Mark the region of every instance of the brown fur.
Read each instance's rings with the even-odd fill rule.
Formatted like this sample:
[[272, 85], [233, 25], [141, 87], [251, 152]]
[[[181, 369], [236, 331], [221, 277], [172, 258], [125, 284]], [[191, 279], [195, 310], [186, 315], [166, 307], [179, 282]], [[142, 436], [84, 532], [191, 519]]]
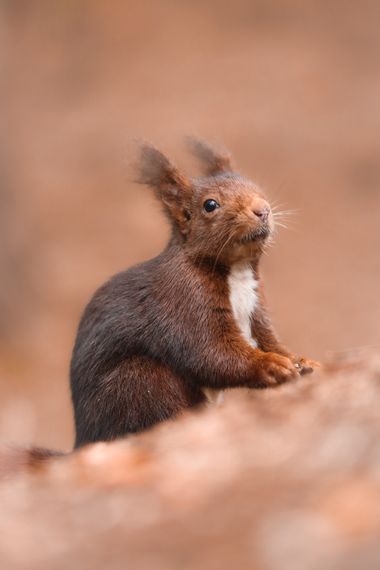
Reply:
[[220, 149], [216, 150], [207, 143], [205, 141], [191, 137], [190, 136], [187, 140], [189, 148], [197, 158], [201, 161], [206, 175], [209, 176], [214, 176], [223, 172], [232, 172], [233, 168], [230, 154], [224, 149]]
[[[252, 330], [259, 343], [257, 350], [244, 340], [232, 315], [227, 279], [232, 264], [239, 261], [249, 262], [259, 281], [259, 260], [274, 227], [273, 217], [263, 193], [255, 184], [233, 172], [229, 156], [226, 152], [218, 152], [205, 142], [192, 141], [191, 147], [203, 164], [207, 176], [190, 180], [181, 172], [158, 150], [146, 143], [142, 146], [138, 180], [152, 187], [172, 225], [172, 236], [166, 249], [157, 257], [117, 275], [99, 289], [85, 310], [79, 328], [71, 365], [71, 383], [76, 425], [76, 446], [100, 440], [108, 440], [143, 430], [205, 401], [204, 388], [222, 389], [242, 386], [258, 388], [283, 382], [312, 367], [302, 363], [279, 344], [271, 325], [261, 291], [259, 304], [252, 319]], [[209, 213], [204, 210], [205, 200], [217, 200], [220, 207]]]
[[[71, 361], [71, 385], [76, 427], [76, 447], [101, 440], [110, 440], [146, 429], [206, 401], [204, 389], [223, 389], [237, 387], [261, 388], [282, 383], [299, 375], [310, 371], [318, 364], [293, 355], [279, 343], [268, 314], [259, 268], [260, 257], [274, 229], [274, 221], [269, 205], [262, 192], [255, 184], [233, 172], [229, 155], [215, 150], [205, 142], [191, 140], [191, 148], [203, 164], [207, 176], [190, 180], [175, 167], [160, 151], [149, 145], [142, 145], [139, 169], [139, 181], [150, 186], [162, 204], [172, 227], [171, 238], [166, 248], [158, 257], [118, 274], [97, 291], [85, 310], [80, 323]], [[253, 348], [242, 336], [233, 316], [229, 296], [228, 277], [232, 264], [242, 261], [250, 265], [258, 282], [258, 302], [251, 319], [252, 336], [257, 340], [258, 348]], [[34, 448], [25, 450], [5, 450], [0, 455], [0, 475], [42, 466], [48, 458], [62, 454], [47, 450]], [[217, 201], [220, 207], [211, 212], [205, 212], [204, 202], [211, 199]]]

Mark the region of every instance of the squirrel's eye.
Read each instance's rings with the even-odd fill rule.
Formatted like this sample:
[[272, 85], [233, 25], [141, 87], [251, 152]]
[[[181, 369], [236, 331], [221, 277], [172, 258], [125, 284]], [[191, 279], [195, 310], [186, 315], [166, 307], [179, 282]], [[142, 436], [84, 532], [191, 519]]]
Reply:
[[204, 202], [203, 207], [206, 212], [209, 213], [213, 212], [216, 209], [220, 207], [220, 206], [217, 201], [213, 199], [209, 199]]

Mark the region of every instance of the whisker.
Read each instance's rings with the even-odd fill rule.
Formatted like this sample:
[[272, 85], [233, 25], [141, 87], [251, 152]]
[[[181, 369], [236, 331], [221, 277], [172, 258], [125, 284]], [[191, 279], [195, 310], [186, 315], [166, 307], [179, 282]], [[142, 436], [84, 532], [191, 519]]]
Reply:
[[299, 213], [299, 210], [293, 209], [295, 210], [284, 210], [274, 211], [274, 213], [272, 209], [273, 216], [294, 216], [294, 215]]
[[235, 234], [231, 231], [226, 240], [222, 245], [216, 256], [215, 261], [213, 267], [213, 272], [215, 271], [216, 265], [220, 256], [227, 245], [228, 243], [234, 235]]

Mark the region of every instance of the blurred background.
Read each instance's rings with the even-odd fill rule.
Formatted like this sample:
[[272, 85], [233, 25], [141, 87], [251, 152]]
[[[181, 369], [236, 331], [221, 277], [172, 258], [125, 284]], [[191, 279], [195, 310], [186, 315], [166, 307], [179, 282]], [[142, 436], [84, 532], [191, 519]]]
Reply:
[[269, 299], [279, 334], [294, 352], [320, 359], [354, 347], [379, 346], [380, 292], [380, 5], [376, 0], [315, 2], [300, 0], [214, 0], [186, 2], [182, 0], [103, 1], [91, 0], [0, 0], [1, 115], [0, 180], [1, 281], [0, 296], [0, 440], [9, 443], [32, 443], [66, 449], [72, 445], [73, 430], [68, 379], [69, 358], [80, 314], [93, 291], [111, 274], [159, 253], [168, 236], [168, 229], [148, 190], [134, 184], [130, 167], [131, 141], [138, 136], [155, 143], [194, 175], [197, 168], [182, 151], [182, 137], [194, 133], [230, 149], [241, 172], [255, 180], [285, 209], [297, 209], [286, 230], [281, 230], [264, 267]]

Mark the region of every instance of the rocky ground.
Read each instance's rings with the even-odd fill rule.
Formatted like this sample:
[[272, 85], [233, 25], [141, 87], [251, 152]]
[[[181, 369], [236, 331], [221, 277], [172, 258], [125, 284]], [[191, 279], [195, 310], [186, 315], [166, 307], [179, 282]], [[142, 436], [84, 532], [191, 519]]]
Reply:
[[[4, 570], [125, 568], [166, 570], [252, 568], [260, 570], [377, 569], [380, 564], [379, 532], [380, 526], [380, 354], [360, 354], [337, 360], [320, 373], [272, 390], [260, 391], [230, 391], [223, 405], [187, 415], [148, 432], [113, 443], [99, 443], [63, 458], [50, 460], [33, 473], [9, 474], [0, 484], [0, 557]], [[3, 461], [9, 451], [3, 450]]]

